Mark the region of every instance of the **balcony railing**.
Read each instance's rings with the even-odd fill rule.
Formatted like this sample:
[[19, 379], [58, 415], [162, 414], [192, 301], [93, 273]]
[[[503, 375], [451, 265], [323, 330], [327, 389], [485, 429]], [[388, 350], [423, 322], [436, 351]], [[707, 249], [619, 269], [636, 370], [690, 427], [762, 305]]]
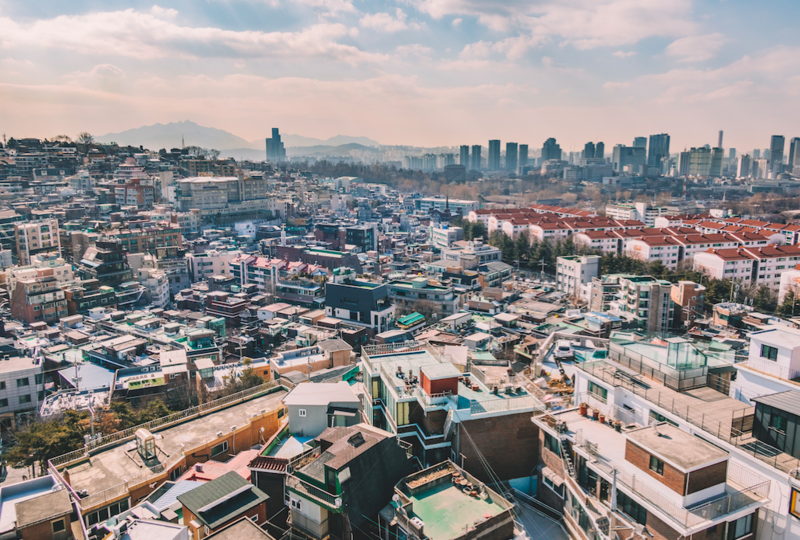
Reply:
[[287, 479], [287, 489], [294, 491], [301, 495], [313, 498], [324, 504], [332, 511], [340, 511], [342, 504], [342, 498], [343, 494], [333, 494], [302, 480], [296, 476], [292, 476]]
[[777, 378], [790, 381], [800, 377], [800, 370], [791, 369], [787, 366], [781, 366], [772, 361], [760, 359], [749, 359], [746, 361], [741, 363], [743, 366]]

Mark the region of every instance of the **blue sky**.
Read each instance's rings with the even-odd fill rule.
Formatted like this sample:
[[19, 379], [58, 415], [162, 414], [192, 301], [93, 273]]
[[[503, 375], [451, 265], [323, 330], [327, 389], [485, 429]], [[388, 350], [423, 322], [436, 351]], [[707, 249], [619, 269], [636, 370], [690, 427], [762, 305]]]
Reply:
[[800, 39], [796, 30], [800, 1], [786, 0], [768, 2], [684, 0], [202, 0], [169, 2], [63, 1], [39, 0], [32, 2], [0, 0], [0, 130], [16, 136], [49, 136], [87, 131], [102, 134], [159, 122], [189, 120], [226, 130], [250, 140], [266, 136], [270, 127], [279, 126], [283, 132], [323, 138], [339, 134], [364, 135], [386, 144], [447, 145], [486, 143], [491, 137], [537, 145], [554, 135], [566, 150], [577, 150], [588, 140], [630, 144], [634, 136], [665, 132], [672, 134], [672, 150], [715, 142], [719, 128], [725, 130], [725, 146], [745, 151], [767, 147], [771, 134], [800, 135]]

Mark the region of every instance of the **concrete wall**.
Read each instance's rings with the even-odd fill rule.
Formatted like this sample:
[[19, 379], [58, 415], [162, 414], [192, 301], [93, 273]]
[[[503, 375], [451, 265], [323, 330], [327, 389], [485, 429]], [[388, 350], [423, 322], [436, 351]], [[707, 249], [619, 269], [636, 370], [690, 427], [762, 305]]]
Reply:
[[530, 476], [539, 462], [539, 429], [531, 420], [531, 412], [464, 421], [459, 428], [459, 432], [465, 429], [469, 436], [464, 433], [459, 433], [459, 451], [466, 458], [463, 465], [466, 470], [484, 482], [491, 481], [470, 441], [470, 437], [496, 475], [502, 480]]

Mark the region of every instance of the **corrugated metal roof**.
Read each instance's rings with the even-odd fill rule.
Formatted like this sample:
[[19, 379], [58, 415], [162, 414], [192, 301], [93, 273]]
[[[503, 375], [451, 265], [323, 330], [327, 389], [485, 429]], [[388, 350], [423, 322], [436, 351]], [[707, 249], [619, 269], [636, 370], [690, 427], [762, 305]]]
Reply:
[[800, 392], [792, 390], [785, 391], [752, 399], [754, 402], [773, 407], [782, 411], [799, 416], [800, 416]]

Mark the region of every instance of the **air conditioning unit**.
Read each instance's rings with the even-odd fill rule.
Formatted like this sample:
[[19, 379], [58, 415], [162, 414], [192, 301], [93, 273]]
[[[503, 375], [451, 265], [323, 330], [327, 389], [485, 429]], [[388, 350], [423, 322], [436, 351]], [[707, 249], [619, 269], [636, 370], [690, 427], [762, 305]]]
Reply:
[[223, 436], [223, 432], [221, 431], [216, 433], [216, 437], [219, 438]]
[[230, 427], [230, 431], [233, 432], [235, 431], [237, 426], [235, 425], [234, 425]]

